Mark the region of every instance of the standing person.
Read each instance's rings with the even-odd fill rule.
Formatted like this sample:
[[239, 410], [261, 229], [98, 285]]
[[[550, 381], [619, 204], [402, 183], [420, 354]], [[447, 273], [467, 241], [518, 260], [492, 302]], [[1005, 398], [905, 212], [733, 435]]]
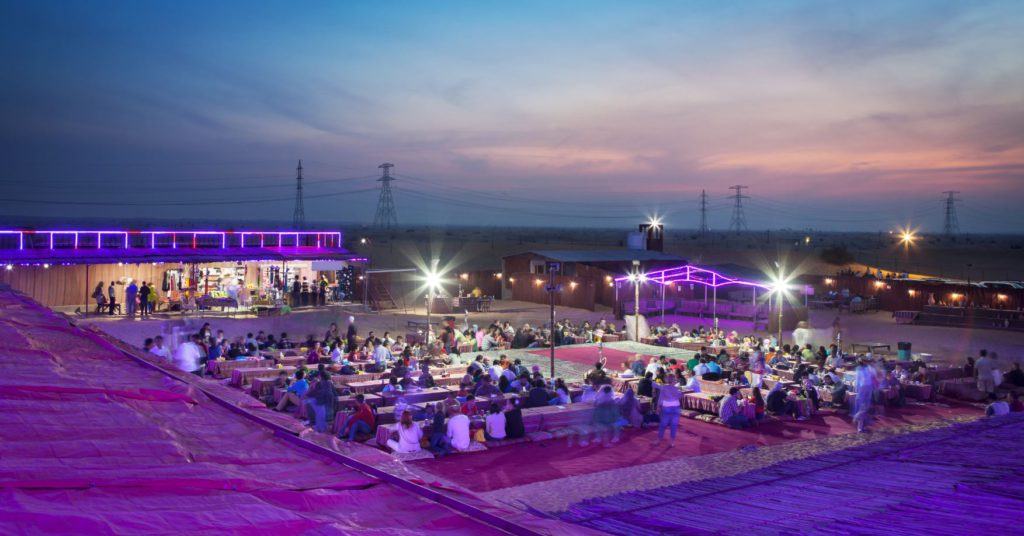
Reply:
[[765, 356], [761, 351], [755, 350], [750, 359], [751, 387], [758, 389], [762, 386], [763, 375], [765, 374], [766, 370]]
[[676, 378], [674, 374], [667, 375], [666, 384], [657, 386], [659, 393], [656, 409], [659, 416], [659, 427], [658, 438], [652, 445], [657, 446], [661, 443], [666, 428], [670, 428], [670, 436], [669, 447], [674, 446], [681, 410], [681, 402], [682, 394], [676, 385]]
[[993, 371], [996, 367], [994, 360], [988, 356], [987, 350], [982, 349], [979, 354], [980, 358], [975, 362], [974, 369], [974, 374], [977, 384], [978, 390], [986, 394], [994, 394], [996, 386]]
[[126, 316], [130, 318], [134, 318], [136, 310], [138, 291], [140, 290], [133, 279], [126, 288], [125, 293]]
[[148, 316], [149, 312], [149, 302], [150, 288], [144, 280], [142, 286], [139, 290], [139, 295], [140, 315], [144, 318]]
[[108, 297], [109, 315], [113, 317], [114, 313], [116, 304], [116, 299], [114, 282], [112, 280], [107, 290]]
[[348, 316], [348, 325], [346, 337], [346, 344], [345, 351], [350, 354], [357, 349], [357, 330], [354, 316]]
[[870, 413], [874, 392], [877, 387], [876, 377], [873, 369], [866, 360], [861, 359], [855, 371], [855, 387], [856, 397], [854, 401], [854, 406], [853, 417], [856, 424], [858, 432], [865, 432], [870, 417]]
[[306, 402], [306, 414], [315, 431], [323, 433], [327, 431], [327, 425], [334, 415], [337, 393], [329, 374], [326, 370], [320, 370], [318, 376], [317, 381], [309, 390]]
[[95, 288], [91, 296], [96, 302], [96, 314], [102, 313], [101, 312], [105, 302], [105, 298], [103, 292], [103, 283], [104, 282], [100, 281]]

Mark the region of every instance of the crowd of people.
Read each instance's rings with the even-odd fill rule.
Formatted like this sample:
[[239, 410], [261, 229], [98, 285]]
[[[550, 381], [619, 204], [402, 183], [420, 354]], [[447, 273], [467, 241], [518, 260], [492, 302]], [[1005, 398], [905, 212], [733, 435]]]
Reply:
[[[667, 433], [670, 446], [676, 439], [684, 392], [701, 392], [701, 381], [724, 381], [728, 392], [718, 400], [719, 419], [730, 428], [745, 428], [772, 414], [802, 420], [823, 406], [845, 407], [850, 397], [850, 414], [861, 432], [867, 429], [875, 406], [904, 404], [903, 385], [928, 381], [928, 370], [922, 361], [906, 363], [844, 354], [839, 346], [777, 345], [775, 340], [699, 328], [684, 332], [675, 325], [655, 329], [660, 339], [708, 344], [687, 360], [655, 356], [646, 362], [639, 357], [625, 363], [621, 372], [611, 373], [602, 358], [585, 376], [580, 387], [573, 388], [562, 378], [546, 378], [537, 365], [530, 367], [503, 354], [490, 359], [479, 353], [472, 360], [457, 351], [462, 343], [483, 351], [500, 347], [528, 348], [545, 343], [551, 332], [496, 322], [483, 329], [473, 326], [461, 331], [444, 324], [428, 343], [406, 341], [387, 332], [361, 337], [351, 316], [345, 332], [332, 323], [321, 337], [312, 335], [295, 342], [285, 333], [276, 336], [259, 331], [229, 340], [221, 329], [214, 332], [208, 322], [172, 351], [159, 336], [146, 340], [144, 347], [184, 371], [202, 375], [207, 360], [259, 358], [261, 352], [305, 349], [305, 362], [292, 375], [282, 372], [274, 385], [285, 392], [273, 409], [304, 414], [315, 430], [326, 431], [335, 413], [339, 388], [331, 379], [332, 374], [356, 374], [355, 363], [366, 371], [389, 373], [382, 391], [399, 393], [395, 414], [399, 424], [389, 446], [397, 452], [413, 452], [425, 447], [437, 455], [468, 449], [472, 439], [493, 440], [522, 437], [522, 409], [552, 405], [593, 404], [592, 423], [603, 445], [615, 443], [623, 427], [658, 423], [658, 445]], [[978, 359], [969, 358], [965, 371], [992, 400], [986, 412], [995, 415], [1022, 410], [1019, 394], [1024, 393], [1024, 374], [1018, 364], [1003, 375], [994, 355], [983, 351]], [[401, 394], [435, 386], [430, 367], [466, 366], [457, 388], [446, 400], [421, 407], [404, 404]], [[376, 430], [376, 410], [359, 394], [344, 416], [338, 437], [348, 441]], [[596, 324], [556, 322], [555, 344], [580, 336], [596, 340], [615, 331], [615, 326], [602, 320]], [[639, 378], [634, 387], [627, 387], [621, 395], [612, 392], [613, 376]], [[776, 381], [762, 393], [766, 377], [788, 370], [789, 382]], [[1011, 386], [1012, 404], [1003, 400], [998, 387]], [[580, 445], [590, 444], [587, 436], [580, 438]], [[897, 394], [884, 398], [881, 390]]]

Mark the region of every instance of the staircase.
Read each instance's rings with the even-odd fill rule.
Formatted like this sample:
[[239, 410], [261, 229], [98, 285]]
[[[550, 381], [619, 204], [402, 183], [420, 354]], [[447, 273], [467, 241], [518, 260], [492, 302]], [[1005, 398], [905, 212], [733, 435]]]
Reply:
[[372, 309], [378, 311], [386, 309], [397, 309], [398, 305], [392, 296], [385, 281], [380, 278], [370, 278], [369, 304]]

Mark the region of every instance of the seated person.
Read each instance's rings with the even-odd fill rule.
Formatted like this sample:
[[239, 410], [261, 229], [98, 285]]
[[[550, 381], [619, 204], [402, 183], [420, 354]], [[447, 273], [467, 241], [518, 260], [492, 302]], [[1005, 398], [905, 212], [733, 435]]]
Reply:
[[653, 398], [654, 388], [653, 374], [650, 372], [645, 372], [643, 378], [638, 382], [637, 391], [637, 396], [644, 396], [649, 398]]
[[831, 400], [830, 405], [834, 407], [840, 407], [845, 405], [847, 396], [847, 387], [842, 381], [836, 382], [831, 375], [826, 375], [824, 379], [824, 388], [831, 390]]
[[787, 392], [783, 389], [782, 382], [776, 382], [770, 390], [766, 402], [766, 409], [768, 413], [779, 416], [784, 415], [790, 415], [797, 418], [797, 411], [795, 403], [787, 398]]
[[1015, 387], [1024, 387], [1024, 371], [1021, 370], [1021, 365], [1019, 362], [1015, 362], [1012, 369], [1004, 375], [1004, 384], [1006, 384]]
[[1020, 399], [1020, 393], [1015, 392], [1011, 394], [1012, 398], [1012, 401], [1009, 405], [1011, 412], [1015, 413], [1024, 412], [1024, 403]]
[[683, 387], [690, 390], [695, 393], [701, 393], [701, 386], [700, 382], [694, 372], [689, 370], [685, 370], [683, 374], [684, 374], [685, 383]]
[[477, 414], [479, 411], [479, 409], [474, 395], [470, 394], [471, 395], [466, 396], [466, 401], [462, 405], [460, 409], [460, 413], [467, 415]]
[[468, 449], [471, 443], [470, 426], [470, 420], [464, 413], [453, 413], [449, 415], [446, 435], [449, 445], [454, 449], [460, 451], [464, 451]]
[[543, 381], [535, 381], [529, 392], [529, 395], [525, 403], [525, 407], [540, 407], [548, 405], [549, 401], [551, 397]]
[[506, 435], [506, 418], [499, 405], [495, 403], [490, 406], [489, 414], [485, 418], [485, 438], [490, 441], [505, 439]]
[[421, 451], [420, 439], [421, 441], [423, 433], [422, 428], [413, 422], [412, 413], [408, 410], [404, 410], [401, 415], [399, 423], [396, 430], [398, 437], [397, 441], [390, 439], [387, 440], [387, 446], [397, 453], [412, 453]]
[[373, 432], [375, 422], [375, 418], [372, 408], [365, 402], [365, 398], [363, 394], [356, 394], [356, 407], [355, 411], [343, 420], [338, 436], [350, 442], [355, 440], [355, 436], [360, 433], [369, 434]]
[[388, 380], [388, 384], [386, 384], [382, 390], [383, 393], [394, 392], [403, 390], [398, 381], [398, 377], [391, 375]]
[[751, 422], [740, 410], [738, 402], [738, 398], [740, 390], [738, 387], [731, 387], [728, 393], [720, 402], [720, 407], [719, 416], [723, 423], [731, 428], [740, 429], [750, 426]]
[[986, 408], [985, 413], [986, 417], [996, 417], [1006, 415], [1010, 413], [1010, 405], [1003, 399], [994, 393], [989, 395], [989, 400], [990, 402]]
[[489, 375], [483, 375], [481, 378], [481, 382], [474, 393], [477, 398], [482, 399], [493, 397], [498, 397], [502, 396], [501, 390], [491, 383], [491, 379]]
[[289, 404], [293, 404], [297, 406], [301, 406], [302, 400], [308, 389], [309, 385], [305, 377], [305, 371], [300, 369], [295, 372], [295, 381], [287, 389], [285, 394], [275, 408], [276, 411], [283, 411]]

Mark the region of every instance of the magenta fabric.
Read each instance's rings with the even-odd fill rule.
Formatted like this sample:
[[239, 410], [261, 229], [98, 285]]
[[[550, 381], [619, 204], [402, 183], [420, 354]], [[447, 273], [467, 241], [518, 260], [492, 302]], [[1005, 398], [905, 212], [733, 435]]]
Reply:
[[[0, 291], [0, 534], [285, 534], [308, 533], [385, 534], [492, 534], [496, 530], [426, 499], [377, 480], [275, 437], [272, 430], [233, 412], [195, 388], [122, 354], [104, 339], [68, 325], [64, 319], [12, 292]], [[245, 402], [239, 398], [228, 402], [244, 408]]]
[[[856, 428], [848, 416], [822, 412], [806, 421], [772, 421], [742, 430], [734, 430], [720, 424], [707, 423], [690, 419], [681, 419], [679, 426], [680, 433], [674, 447], [670, 449], [663, 444], [656, 448], [651, 445], [657, 434], [656, 426], [645, 431], [625, 430], [620, 444], [613, 448], [605, 448], [597, 444], [584, 448], [569, 445], [566, 439], [522, 443], [508, 448], [498, 448], [471, 454], [411, 462], [420, 468], [475, 491], [490, 491], [514, 486], [625, 467], [633, 467], [640, 471], [648, 464], [761, 446], [826, 437], [831, 435], [856, 433]], [[881, 429], [950, 418], [965, 415], [978, 415], [979, 408], [965, 405], [949, 407], [929, 405], [890, 409], [886, 416], [877, 418], [872, 427]]]

